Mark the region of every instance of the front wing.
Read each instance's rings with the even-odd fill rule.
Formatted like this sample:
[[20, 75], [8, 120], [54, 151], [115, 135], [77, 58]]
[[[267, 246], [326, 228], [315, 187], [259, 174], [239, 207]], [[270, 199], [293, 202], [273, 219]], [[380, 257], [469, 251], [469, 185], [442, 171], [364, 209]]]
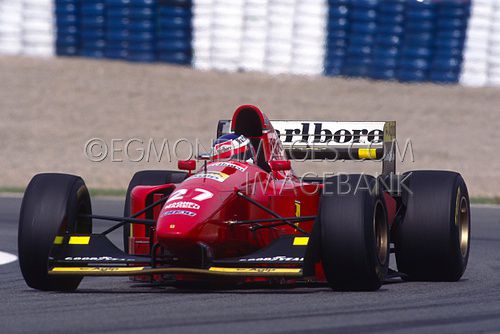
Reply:
[[65, 240], [56, 239], [48, 271], [48, 275], [61, 276], [128, 276], [166, 274], [184, 274], [204, 276], [260, 277], [293, 277], [298, 278], [304, 276], [303, 270], [304, 258], [309, 239], [309, 237], [283, 236], [266, 247], [254, 253], [238, 258], [218, 260], [210, 260], [204, 268], [189, 268], [176, 266], [174, 261], [165, 260], [157, 265], [151, 257], [130, 255], [120, 250], [104, 235], [95, 234], [88, 236], [71, 236]]

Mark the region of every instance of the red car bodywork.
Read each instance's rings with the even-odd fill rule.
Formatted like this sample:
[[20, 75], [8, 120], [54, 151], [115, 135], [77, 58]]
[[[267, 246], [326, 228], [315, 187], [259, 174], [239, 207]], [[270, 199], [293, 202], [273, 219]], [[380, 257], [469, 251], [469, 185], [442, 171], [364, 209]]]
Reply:
[[[231, 224], [235, 221], [262, 219], [272, 219], [271, 215], [237, 194], [242, 193], [283, 217], [313, 216], [317, 215], [319, 199], [322, 187], [321, 183], [305, 182], [298, 177], [292, 169], [283, 168], [287, 159], [277, 133], [268, 119], [256, 106], [244, 105], [236, 110], [232, 119], [230, 130], [240, 132], [237, 128], [253, 128], [245, 134], [252, 142], [260, 144], [260, 156], [255, 164], [235, 161], [207, 162], [180, 184], [169, 184], [158, 186], [139, 186], [133, 189], [131, 195], [132, 213], [140, 211], [153, 202], [165, 196], [170, 196], [162, 208], [157, 207], [152, 216], [148, 217], [144, 214], [136, 218], [157, 219], [156, 228], [151, 229], [142, 225], [132, 224], [129, 242], [130, 254], [141, 255], [150, 254], [150, 246], [157, 242], [184, 265], [198, 265], [200, 260], [200, 245], [209, 250], [214, 259], [238, 258], [252, 253], [270, 244], [283, 235], [304, 236], [300, 231], [289, 225], [282, 225], [271, 228], [252, 229], [252, 225]], [[396, 208], [396, 202], [389, 194], [385, 194], [389, 225], [393, 224]], [[296, 222], [298, 228], [311, 233], [314, 221]], [[323, 282], [323, 275], [320, 266], [316, 266], [316, 279]]]

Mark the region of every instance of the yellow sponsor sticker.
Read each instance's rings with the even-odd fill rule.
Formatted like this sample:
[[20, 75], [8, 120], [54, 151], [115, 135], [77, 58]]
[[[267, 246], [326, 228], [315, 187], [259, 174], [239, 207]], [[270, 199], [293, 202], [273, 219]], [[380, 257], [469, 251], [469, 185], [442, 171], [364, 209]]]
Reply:
[[306, 246], [308, 245], [309, 237], [295, 237], [293, 243], [294, 246]]
[[90, 240], [90, 236], [71, 236], [69, 240], [69, 244], [72, 245], [85, 245], [89, 244]]
[[219, 182], [223, 182], [230, 176], [227, 174], [222, 172], [214, 171], [209, 171], [205, 173], [199, 173], [192, 176], [188, 179], [195, 179], [199, 178], [208, 179]]
[[63, 242], [64, 237], [62, 236], [56, 236], [53, 243], [57, 245], [61, 245]]
[[377, 158], [376, 149], [374, 148], [366, 149], [368, 148], [359, 148], [358, 151], [358, 155], [360, 159], [375, 159]]
[[209, 267], [209, 271], [215, 272], [232, 273], [260, 273], [264, 274], [268, 273], [279, 274], [300, 274], [302, 269], [298, 268], [237, 268], [217, 267]]

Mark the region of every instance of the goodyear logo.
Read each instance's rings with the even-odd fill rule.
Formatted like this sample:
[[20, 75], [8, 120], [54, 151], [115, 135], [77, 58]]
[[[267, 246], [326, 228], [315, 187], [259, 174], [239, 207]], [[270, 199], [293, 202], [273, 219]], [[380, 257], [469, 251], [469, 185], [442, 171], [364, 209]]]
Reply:
[[249, 258], [244, 258], [238, 260], [241, 262], [301, 262], [305, 259], [302, 257], [295, 257], [279, 256], [275, 256], [273, 257], [269, 257]]
[[117, 258], [109, 256], [101, 256], [99, 257], [65, 257], [64, 260], [67, 261], [74, 261], [99, 262], [103, 261], [118, 262], [126, 261], [129, 262], [133, 262], [136, 260], [132, 258]]

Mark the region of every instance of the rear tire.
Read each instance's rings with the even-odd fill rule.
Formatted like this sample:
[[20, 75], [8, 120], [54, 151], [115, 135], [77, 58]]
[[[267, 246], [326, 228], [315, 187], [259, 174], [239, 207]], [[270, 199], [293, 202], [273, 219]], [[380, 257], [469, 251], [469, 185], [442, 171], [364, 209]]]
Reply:
[[[389, 229], [384, 198], [374, 177], [365, 175], [348, 175], [349, 179], [345, 183], [337, 175], [326, 182], [320, 204], [319, 220], [321, 233], [321, 254], [324, 272], [328, 282], [334, 290], [347, 291], [373, 291], [379, 289], [387, 273], [389, 261]], [[349, 189], [351, 191], [343, 191], [342, 187]]]
[[82, 280], [82, 276], [66, 277], [56, 277], [48, 275], [49, 265], [49, 259], [54, 242], [56, 236], [67, 236], [73, 234], [79, 234], [90, 235], [92, 230], [92, 222], [90, 218], [79, 218], [79, 215], [92, 213], [89, 193], [81, 177], [64, 174], [37, 174], [30, 182], [25, 192], [21, 207], [18, 235], [18, 243], [19, 261], [22, 274], [28, 286], [35, 289], [50, 291], [74, 291]]
[[[140, 171], [135, 173], [130, 182], [127, 191], [125, 199], [124, 213], [124, 217], [128, 217], [131, 215], [130, 200], [130, 194], [133, 188], [137, 186], [144, 185], [148, 185], [153, 186], [166, 184], [171, 183], [180, 183], [186, 178], [187, 174], [186, 172], [178, 171], [148, 170], [147, 170], [145, 171]], [[128, 239], [130, 235], [130, 224], [125, 224], [123, 230], [123, 242], [124, 250], [127, 254], [129, 252], [129, 248]]]
[[404, 183], [413, 193], [403, 192], [403, 202], [407, 208], [404, 217], [395, 227], [395, 247], [398, 270], [406, 274], [408, 280], [425, 281], [456, 281], [460, 279], [466, 268], [468, 260], [470, 244], [470, 204], [466, 184], [459, 173], [444, 171], [413, 171], [403, 175]]

